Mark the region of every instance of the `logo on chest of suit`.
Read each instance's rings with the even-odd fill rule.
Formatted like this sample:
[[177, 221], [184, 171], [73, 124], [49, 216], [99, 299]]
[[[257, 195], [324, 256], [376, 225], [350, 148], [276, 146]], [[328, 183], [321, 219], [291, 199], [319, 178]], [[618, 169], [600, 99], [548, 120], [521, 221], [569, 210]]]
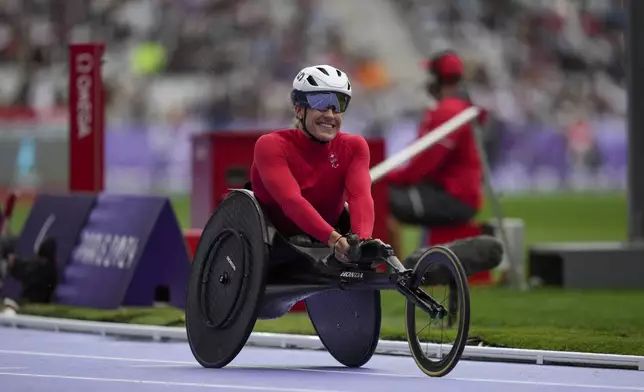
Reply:
[[338, 159], [335, 153], [330, 153], [329, 157], [329, 161], [331, 164], [332, 168], [336, 168], [339, 166]]

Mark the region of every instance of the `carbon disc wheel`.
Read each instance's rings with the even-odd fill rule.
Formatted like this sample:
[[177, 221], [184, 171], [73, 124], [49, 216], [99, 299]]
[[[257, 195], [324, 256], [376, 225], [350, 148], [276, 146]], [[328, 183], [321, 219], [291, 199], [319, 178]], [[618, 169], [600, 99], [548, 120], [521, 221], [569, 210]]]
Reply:
[[203, 232], [192, 263], [186, 303], [186, 327], [189, 344], [194, 357], [205, 368], [222, 368], [233, 360], [243, 348], [254, 327], [265, 290], [266, 272], [266, 261], [268, 257], [268, 249], [263, 237], [264, 221], [255, 201], [251, 195], [233, 191], [220, 205], [210, 218]]

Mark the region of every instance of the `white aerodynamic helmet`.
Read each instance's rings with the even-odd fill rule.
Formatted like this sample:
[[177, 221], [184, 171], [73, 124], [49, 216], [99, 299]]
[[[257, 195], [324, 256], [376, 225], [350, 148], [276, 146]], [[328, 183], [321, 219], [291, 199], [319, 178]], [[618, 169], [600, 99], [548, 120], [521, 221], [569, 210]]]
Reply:
[[[321, 95], [315, 94], [318, 98], [314, 100], [311, 93], [330, 93], [331, 101], [338, 101], [339, 107], [335, 109], [344, 113], [352, 96], [351, 84], [346, 73], [334, 67], [327, 65], [316, 65], [302, 69], [297, 75], [293, 81], [293, 89], [291, 95], [291, 100], [294, 105], [301, 105], [315, 109], [324, 109], [323, 105], [328, 105], [329, 99], [321, 99]], [[317, 103], [322, 106], [315, 107]], [[331, 97], [336, 97], [335, 100]]]

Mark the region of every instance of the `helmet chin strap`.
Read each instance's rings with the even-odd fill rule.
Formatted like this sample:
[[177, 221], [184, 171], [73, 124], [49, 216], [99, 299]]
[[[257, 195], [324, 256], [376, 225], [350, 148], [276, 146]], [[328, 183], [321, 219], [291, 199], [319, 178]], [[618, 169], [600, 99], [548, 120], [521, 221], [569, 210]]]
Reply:
[[330, 143], [328, 141], [324, 141], [317, 138], [310, 133], [307, 128], [306, 123], [307, 108], [305, 108], [304, 111], [304, 115], [302, 119], [301, 118], [302, 124], [302, 129], [308, 137], [318, 144], [326, 144]]

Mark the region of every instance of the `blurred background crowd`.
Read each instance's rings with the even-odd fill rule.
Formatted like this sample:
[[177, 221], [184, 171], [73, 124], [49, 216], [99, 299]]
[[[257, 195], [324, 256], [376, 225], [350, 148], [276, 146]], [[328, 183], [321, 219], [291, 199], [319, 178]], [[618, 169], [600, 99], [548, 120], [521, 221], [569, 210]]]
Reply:
[[[486, 136], [489, 159], [498, 172], [498, 181], [508, 189], [534, 186], [517, 184], [527, 171], [542, 179], [543, 188], [560, 186], [572, 166], [586, 173], [595, 171], [591, 186], [622, 186], [608, 180], [622, 177], [625, 164], [617, 151], [625, 145], [626, 104], [624, 55], [624, 13], [622, 1], [608, 0], [245, 0], [0, 0], [0, 105], [48, 110], [66, 105], [67, 75], [67, 42], [102, 41], [106, 43], [104, 71], [107, 93], [108, 132], [127, 132], [133, 129], [151, 131], [150, 146], [176, 165], [177, 191], [189, 186], [182, 178], [189, 169], [189, 134], [198, 131], [261, 129], [288, 126], [293, 115], [288, 96], [295, 73], [310, 63], [329, 63], [350, 73], [356, 92], [345, 121], [346, 131], [390, 138], [394, 149], [413, 138], [420, 113], [428, 103], [423, 90], [422, 60], [436, 51], [451, 47], [460, 53], [466, 63], [468, 89], [475, 103], [490, 111]], [[539, 145], [526, 135], [543, 133], [544, 153], [564, 156], [534, 157], [517, 167], [517, 156], [527, 159], [524, 145]]]

